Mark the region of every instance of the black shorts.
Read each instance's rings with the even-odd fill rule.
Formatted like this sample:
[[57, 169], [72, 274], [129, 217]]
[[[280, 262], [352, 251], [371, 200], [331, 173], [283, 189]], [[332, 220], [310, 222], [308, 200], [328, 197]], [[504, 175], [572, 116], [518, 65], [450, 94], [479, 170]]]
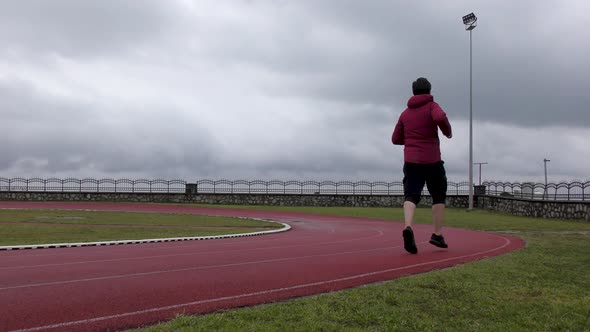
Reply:
[[421, 194], [425, 184], [432, 198], [433, 204], [445, 204], [447, 189], [447, 179], [443, 161], [430, 164], [425, 164], [405, 163], [403, 168], [404, 174], [404, 180], [403, 178], [405, 200], [413, 202], [417, 205], [421, 199]]

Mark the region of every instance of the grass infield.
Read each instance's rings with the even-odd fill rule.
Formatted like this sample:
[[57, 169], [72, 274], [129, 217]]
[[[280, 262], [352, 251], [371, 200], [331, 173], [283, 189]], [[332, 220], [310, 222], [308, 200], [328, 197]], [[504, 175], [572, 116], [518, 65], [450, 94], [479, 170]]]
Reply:
[[76, 211], [48, 210], [0, 210], [0, 246], [59, 243], [107, 241], [178, 237], [210, 236], [214, 235], [246, 233], [273, 229], [283, 227], [279, 224], [261, 221], [237, 218], [204, 216], [183, 214], [168, 214], [120, 212]]

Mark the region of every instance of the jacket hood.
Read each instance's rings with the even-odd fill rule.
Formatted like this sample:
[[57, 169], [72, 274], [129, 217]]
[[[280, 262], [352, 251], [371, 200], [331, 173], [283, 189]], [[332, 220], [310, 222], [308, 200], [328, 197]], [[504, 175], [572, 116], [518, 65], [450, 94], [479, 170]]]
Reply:
[[407, 106], [410, 108], [418, 108], [428, 103], [433, 102], [433, 96], [430, 94], [422, 94], [420, 95], [416, 95], [411, 97], [408, 101]]

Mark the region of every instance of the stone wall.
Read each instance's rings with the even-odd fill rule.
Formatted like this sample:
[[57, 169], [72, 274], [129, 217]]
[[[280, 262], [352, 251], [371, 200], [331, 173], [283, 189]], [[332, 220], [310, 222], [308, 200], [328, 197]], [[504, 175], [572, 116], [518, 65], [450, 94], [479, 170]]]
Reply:
[[0, 191], [0, 201], [67, 201], [78, 202], [82, 201], [87, 202], [101, 201], [116, 202], [150, 202], [173, 203], [183, 203], [188, 202], [185, 194], [179, 193], [102, 193], [92, 192], [88, 193], [80, 192], [4, 192]]
[[[333, 206], [352, 207], [401, 207], [403, 203], [403, 196], [377, 195], [303, 195], [278, 194], [200, 194], [196, 195], [188, 196], [188, 201], [195, 203], [212, 204], [241, 205], [264, 205], [287, 206], [314, 206], [329, 207]], [[468, 196], [451, 196], [447, 200], [448, 207], [465, 208], [468, 206]], [[421, 202], [419, 206], [430, 206], [432, 201], [430, 197], [426, 195]]]
[[[325, 206], [366, 207], [400, 207], [403, 203], [403, 196], [375, 195], [349, 195], [273, 194], [223, 194], [219, 193], [211, 194], [153, 193], [91, 193], [69, 192], [0, 192], [0, 200], [9, 201], [112, 201], [139, 202], [186, 203], [235, 205], [266, 205], [289, 206]], [[448, 196], [447, 203], [449, 207], [464, 208], [468, 207], [468, 196]], [[430, 196], [424, 196], [420, 206], [428, 206], [432, 203]]]
[[[92, 193], [69, 192], [0, 192], [0, 201], [91, 201], [185, 203], [235, 205], [264, 205], [287, 206], [319, 206], [326, 207], [331, 206], [354, 207], [401, 207], [403, 203], [403, 196], [374, 195], [311, 195], [273, 194], [198, 194], [186, 193]], [[522, 216], [549, 218], [574, 219], [590, 221], [590, 202], [556, 201], [546, 201], [519, 199], [507, 197], [489, 196], [476, 196], [474, 200], [474, 207]], [[468, 208], [468, 196], [447, 196], [447, 206], [455, 208]], [[419, 206], [429, 207], [431, 203], [431, 198], [425, 195]]]
[[478, 203], [480, 208], [521, 216], [540, 218], [550, 218], [569, 219], [590, 221], [590, 201], [581, 202], [579, 201], [550, 201], [532, 200], [493, 196], [482, 196], [478, 198]]

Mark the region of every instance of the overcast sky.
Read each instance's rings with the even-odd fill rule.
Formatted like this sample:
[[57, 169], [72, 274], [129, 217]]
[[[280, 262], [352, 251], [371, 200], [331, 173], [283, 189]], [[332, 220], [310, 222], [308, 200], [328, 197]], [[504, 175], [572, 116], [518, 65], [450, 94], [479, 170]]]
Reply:
[[473, 32], [474, 162], [489, 162], [483, 169], [483, 180], [543, 180], [543, 158], [549, 158], [549, 181], [590, 179], [590, 70], [589, 1], [486, 1], [302, 0], [150, 1], [6, 0], [0, 6], [0, 177], [84, 177], [192, 179], [229, 179], [402, 180], [403, 147], [391, 145], [391, 133], [411, 94], [411, 82], [422, 75], [433, 83], [432, 94], [446, 112], [454, 129], [454, 138], [442, 142], [442, 153], [450, 180], [468, 180], [469, 58], [469, 36], [460, 19], [472, 10], [478, 17], [478, 26]]

